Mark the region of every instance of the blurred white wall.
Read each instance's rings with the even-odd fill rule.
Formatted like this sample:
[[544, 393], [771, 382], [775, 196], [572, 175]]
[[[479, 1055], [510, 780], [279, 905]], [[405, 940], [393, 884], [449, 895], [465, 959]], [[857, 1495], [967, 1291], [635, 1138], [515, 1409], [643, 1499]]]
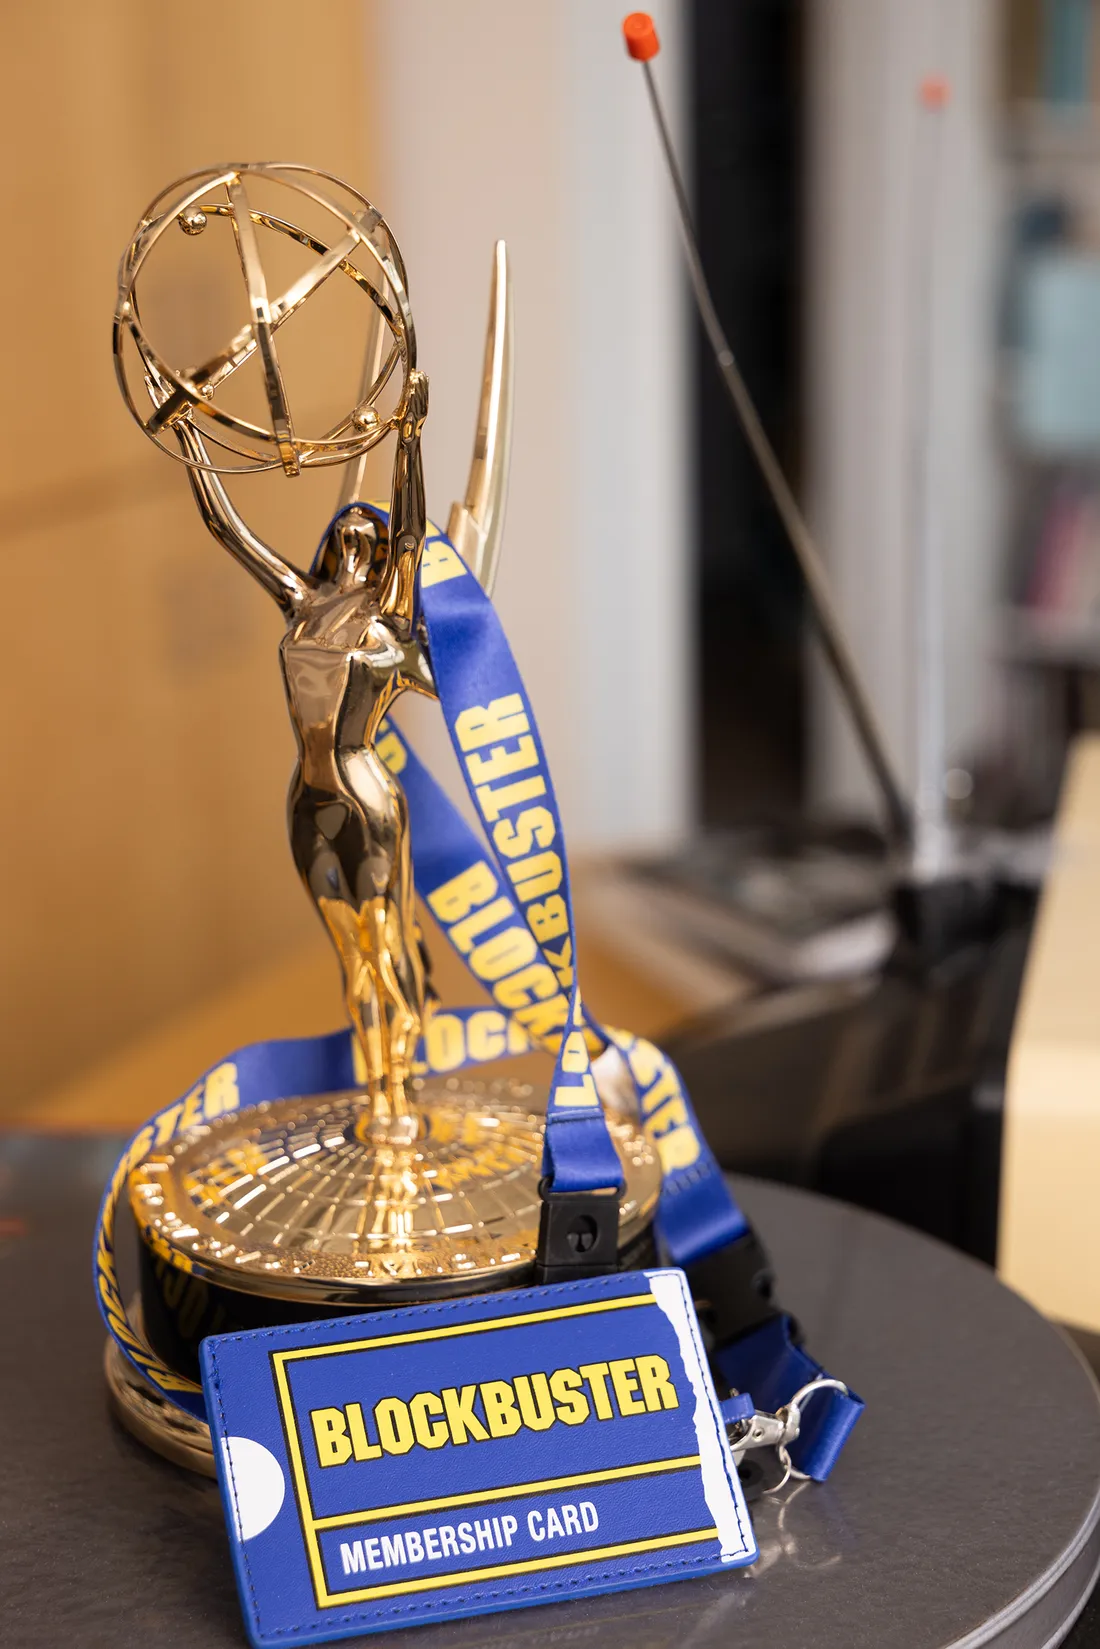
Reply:
[[[940, 536], [945, 576], [947, 749], [952, 757], [965, 757], [989, 722], [988, 645], [996, 582], [996, 470], [993, 453], [994, 259], [997, 212], [995, 155], [996, 0], [811, 0], [808, 60], [810, 78], [808, 307], [811, 356], [808, 431], [812, 511], [855, 648], [909, 789], [915, 779], [913, 550], [917, 524], [915, 423], [922, 397], [922, 306], [928, 301], [919, 248], [931, 238], [937, 264], [931, 302], [931, 530]], [[873, 792], [831, 683], [818, 668], [813, 678], [813, 788], [820, 803], [859, 804]], [[938, 191], [922, 189], [919, 143], [928, 140], [930, 120], [942, 122]], [[917, 87], [930, 74], [947, 77], [951, 97], [942, 115], [921, 112]]]
[[[425, 448], [429, 509], [444, 524], [452, 498], [462, 495], [474, 431], [493, 241], [504, 236], [511, 252], [516, 310], [515, 441], [505, 543], [496, 599], [537, 710], [572, 846], [641, 845], [673, 838], [690, 821], [692, 772], [688, 664], [691, 558], [684, 461], [687, 353], [676, 230], [639, 69], [627, 59], [621, 38], [622, 0], [559, 0], [549, 8], [505, 0], [372, 0], [370, 60], [365, 69], [380, 166], [364, 186], [388, 216], [407, 260], [420, 363], [432, 382]], [[653, 6], [664, 47], [656, 68], [673, 107], [677, 97], [677, 5]], [[420, 748], [441, 750], [433, 706], [410, 706]]]
[[[392, 221], [408, 260], [422, 361], [433, 382], [426, 446], [430, 508], [439, 519], [462, 489], [472, 436], [492, 240], [503, 234], [512, 251], [517, 312], [516, 438], [506, 541], [497, 599], [538, 710], [574, 845], [642, 845], [674, 837], [692, 823], [690, 485], [684, 450], [689, 387], [683, 292], [675, 228], [640, 76], [620, 44], [621, 0], [560, 0], [548, 9], [501, 0], [368, 0], [372, 40], [367, 70], [379, 161], [368, 187]], [[920, 237], [933, 237], [938, 261], [932, 310], [932, 519], [945, 559], [947, 747], [963, 758], [988, 722], [987, 631], [994, 602], [996, 534], [992, 415], [996, 177], [993, 155], [996, 0], [811, 0], [809, 42], [808, 440], [811, 506], [859, 657], [906, 783], [915, 779], [913, 555], [916, 522], [915, 418], [922, 394]], [[873, 793], [832, 686], [817, 669], [812, 677], [812, 793], [826, 805], [864, 804]], [[938, 200], [920, 189], [918, 85], [930, 73], [949, 79]], [[674, 113], [679, 102], [681, 4], [668, 0], [654, 9], [664, 48], [656, 66]], [[421, 745], [443, 749], [424, 706], [410, 706]]]

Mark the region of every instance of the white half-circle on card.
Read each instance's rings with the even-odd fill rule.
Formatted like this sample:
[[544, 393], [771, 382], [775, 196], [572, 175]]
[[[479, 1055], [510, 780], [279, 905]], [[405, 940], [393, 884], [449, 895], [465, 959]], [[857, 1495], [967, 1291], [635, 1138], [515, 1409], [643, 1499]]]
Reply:
[[285, 1481], [282, 1469], [276, 1457], [261, 1444], [242, 1436], [232, 1436], [223, 1440], [222, 1444], [233, 1491], [230, 1498], [237, 1535], [241, 1541], [248, 1541], [263, 1532], [274, 1520], [280, 1511], [285, 1494]]

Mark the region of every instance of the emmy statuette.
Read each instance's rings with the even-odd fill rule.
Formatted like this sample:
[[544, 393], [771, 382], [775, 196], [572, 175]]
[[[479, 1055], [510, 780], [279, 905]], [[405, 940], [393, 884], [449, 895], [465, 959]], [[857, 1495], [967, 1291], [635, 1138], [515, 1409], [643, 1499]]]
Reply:
[[[415, 907], [407, 804], [384, 758], [385, 718], [403, 691], [435, 696], [417, 592], [428, 524], [420, 456], [429, 385], [419, 369], [403, 259], [383, 218], [363, 196], [331, 176], [303, 166], [264, 163], [205, 169], [169, 186], [147, 209], [122, 260], [114, 336], [118, 382], [146, 435], [183, 467], [209, 531], [276, 603], [285, 619], [279, 662], [298, 749], [287, 809], [293, 861], [338, 955], [358, 1085], [347, 1091], [260, 1104], [187, 1127], [131, 1170], [127, 1190], [139, 1238], [142, 1331], [155, 1354], [184, 1377], [196, 1378], [198, 1343], [212, 1333], [322, 1318], [520, 1285], [530, 1279], [537, 1239], [546, 1093], [516, 1081], [417, 1075], [417, 1050], [436, 1003]], [[165, 236], [183, 231], [201, 250], [222, 236], [239, 263], [247, 298], [248, 322], [214, 357], [180, 372], [159, 355], [141, 321], [137, 284]], [[317, 436], [300, 434], [286, 394], [276, 335], [328, 281], [347, 281], [369, 305], [368, 345], [360, 392], [348, 415]], [[486, 591], [491, 592], [501, 539], [510, 429], [512, 314], [505, 247], [497, 243], [477, 435], [466, 498], [450, 512], [449, 537]], [[320, 465], [345, 465], [338, 512], [307, 572], [251, 531], [231, 501], [222, 477], [271, 469], [290, 477]], [[623, 1174], [619, 1222], [620, 1265], [647, 1260], [662, 1175], [657, 1155], [597, 1061], [594, 1069]], [[115, 1412], [136, 1435], [178, 1462], [213, 1473], [208, 1428], [164, 1401], [110, 1342], [105, 1365]], [[280, 236], [314, 256], [306, 272], [277, 296], [269, 290], [262, 254]], [[365, 454], [392, 434], [395, 448], [388, 513], [362, 499]], [[267, 420], [246, 416], [225, 392], [242, 368], [260, 381]]]

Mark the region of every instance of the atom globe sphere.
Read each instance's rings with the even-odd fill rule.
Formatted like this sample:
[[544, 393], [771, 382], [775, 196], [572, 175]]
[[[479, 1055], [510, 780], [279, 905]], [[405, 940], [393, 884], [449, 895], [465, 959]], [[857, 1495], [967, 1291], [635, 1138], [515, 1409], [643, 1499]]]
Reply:
[[[280, 469], [292, 476], [309, 467], [339, 464], [361, 457], [402, 422], [416, 349], [404, 264], [392, 234], [376, 208], [356, 190], [328, 173], [297, 164], [255, 163], [206, 168], [188, 175], [163, 190], [144, 212], [121, 262], [114, 328], [115, 370], [128, 407], [146, 434], [168, 455], [192, 468], [222, 475]], [[201, 364], [183, 367], [168, 362], [153, 344], [139, 308], [139, 278], [168, 233], [175, 228], [191, 239], [210, 235], [215, 226], [231, 231], [248, 307], [248, 323]], [[336, 423], [312, 436], [299, 433], [287, 396], [277, 333], [332, 279], [347, 280], [371, 304], [372, 339], [357, 399]], [[218, 393], [239, 369], [254, 361], [260, 369], [267, 416], [263, 423], [229, 408]], [[305, 271], [281, 291], [271, 291], [263, 263], [273, 235], [283, 237], [316, 255]], [[379, 412], [384, 393], [396, 387], [396, 403]], [[286, 192], [286, 206], [270, 185]], [[280, 211], [267, 207], [274, 192]]]

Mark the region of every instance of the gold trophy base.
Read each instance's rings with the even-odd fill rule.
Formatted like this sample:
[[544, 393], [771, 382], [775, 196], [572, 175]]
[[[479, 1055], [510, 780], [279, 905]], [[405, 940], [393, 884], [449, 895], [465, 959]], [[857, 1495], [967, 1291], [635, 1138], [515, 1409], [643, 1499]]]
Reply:
[[[514, 1081], [481, 1082], [465, 1077], [414, 1084], [409, 1095], [411, 1115], [377, 1124], [363, 1094], [355, 1091], [266, 1103], [196, 1127], [147, 1157], [129, 1176], [129, 1197], [139, 1236], [143, 1332], [151, 1349], [179, 1374], [197, 1380], [199, 1343], [208, 1335], [325, 1318], [519, 1286], [532, 1280], [539, 1224], [546, 1093]], [[107, 1352], [107, 1377], [115, 1412], [135, 1435], [181, 1465], [212, 1471], [208, 1429], [165, 1404], [118, 1353]], [[620, 1264], [625, 1268], [652, 1259], [651, 1226], [662, 1181], [658, 1156], [634, 1119], [607, 1107], [607, 1120], [623, 1169], [619, 1216]]]
[[[216, 1472], [211, 1433], [207, 1424], [167, 1401], [126, 1359], [113, 1337], [107, 1337], [104, 1348], [104, 1371], [111, 1408], [119, 1422], [140, 1442], [177, 1465], [214, 1479]], [[135, 1299], [129, 1310], [131, 1325], [141, 1334], [141, 1302]]]

